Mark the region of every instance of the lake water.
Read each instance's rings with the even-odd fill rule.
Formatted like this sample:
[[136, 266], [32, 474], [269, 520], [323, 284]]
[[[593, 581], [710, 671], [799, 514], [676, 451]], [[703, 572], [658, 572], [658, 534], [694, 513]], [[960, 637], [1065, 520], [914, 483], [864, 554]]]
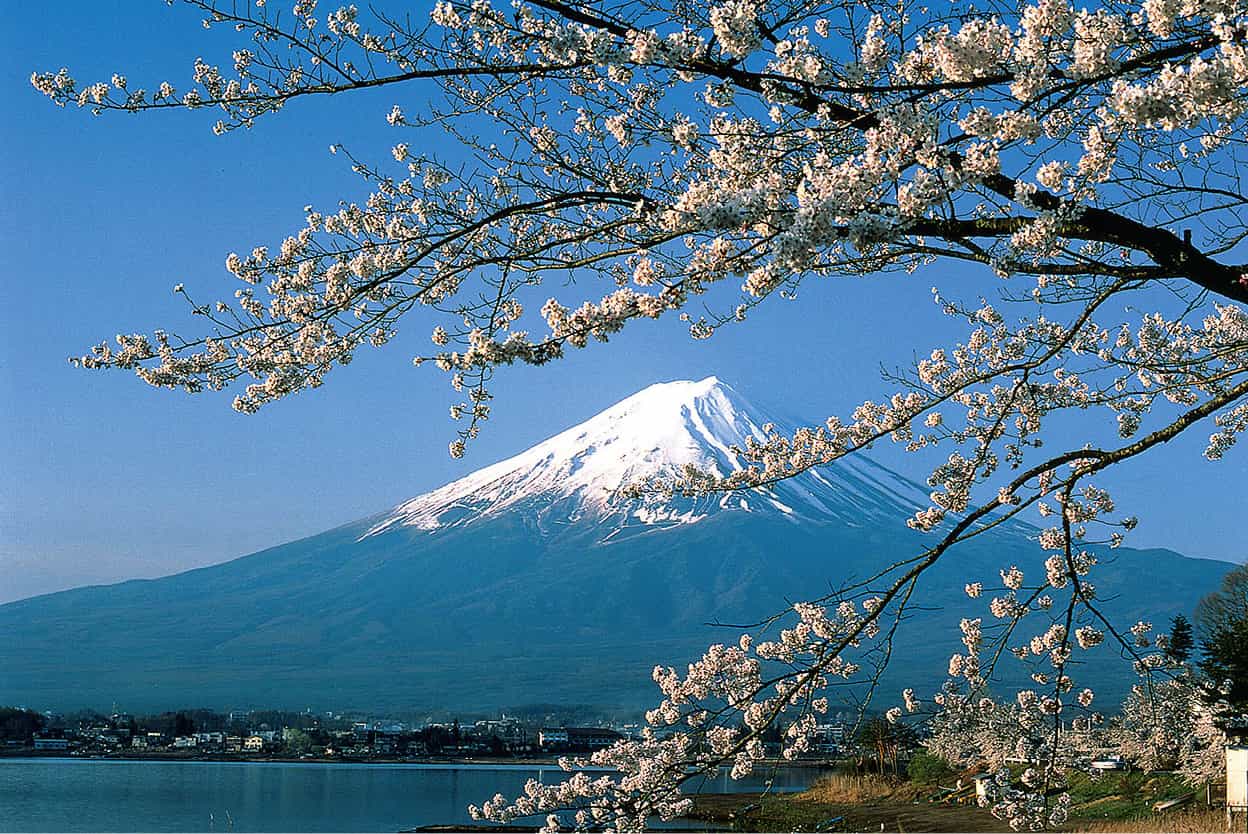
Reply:
[[[0, 760], [0, 832], [107, 832], [128, 831], [151, 832], [229, 831], [240, 832], [396, 832], [419, 825], [470, 822], [465, 806], [480, 803], [497, 793], [518, 796], [529, 777], [555, 782], [565, 775], [552, 766], [227, 762], [173, 762], [31, 758]], [[701, 793], [759, 791], [770, 772], [735, 783], [724, 774], [698, 786]], [[773, 790], [802, 789], [816, 772], [808, 768], [776, 771]]]

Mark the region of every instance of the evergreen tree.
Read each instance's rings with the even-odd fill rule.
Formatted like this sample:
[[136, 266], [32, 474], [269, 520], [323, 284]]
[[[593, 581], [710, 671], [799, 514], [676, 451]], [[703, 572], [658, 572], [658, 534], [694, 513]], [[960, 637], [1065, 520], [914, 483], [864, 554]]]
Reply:
[[1222, 625], [1202, 641], [1202, 658], [1199, 668], [1210, 680], [1219, 698], [1227, 701], [1235, 713], [1248, 712], [1248, 618]]
[[0, 707], [0, 739], [19, 741], [25, 743], [30, 743], [33, 737], [45, 729], [47, 722], [44, 716], [35, 711], [16, 707]]
[[186, 736], [192, 734], [196, 731], [195, 723], [189, 716], [182, 712], [178, 712], [174, 717], [173, 732], [174, 736]]
[[1186, 663], [1190, 658], [1192, 650], [1195, 644], [1191, 622], [1182, 613], [1172, 619], [1168, 646], [1166, 650], [1167, 657], [1174, 662], [1180, 664]]

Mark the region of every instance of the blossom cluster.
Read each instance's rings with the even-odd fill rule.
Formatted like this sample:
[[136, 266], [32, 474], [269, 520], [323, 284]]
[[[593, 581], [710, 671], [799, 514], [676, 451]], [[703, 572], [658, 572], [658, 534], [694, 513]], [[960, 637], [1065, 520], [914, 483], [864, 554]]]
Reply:
[[[579, 829], [605, 825], [610, 830], [643, 830], [653, 816], [667, 821], [689, 809], [691, 799], [680, 792], [682, 784], [727, 762], [732, 779], [745, 778], [766, 755], [762, 735], [770, 725], [784, 726], [782, 756], [792, 759], [809, 749], [819, 715], [828, 711], [828, 699], [820, 694], [832, 678], [851, 679], [860, 669], [847, 655], [880, 634], [879, 618], [885, 607], [880, 599], [871, 597], [857, 601], [847, 598], [832, 606], [801, 602], [793, 607], [794, 622], [766, 641], [744, 633], [735, 645], [714, 644], [682, 673], [671, 667], [656, 666], [652, 676], [664, 699], [646, 714], [647, 725], [639, 740], [623, 740], [586, 758], [560, 761], [571, 777], [549, 786], [532, 779], [521, 798], [498, 797], [470, 809], [474, 818], [503, 823], [520, 818], [547, 815], [551, 830], [569, 822]], [[616, 773], [590, 779], [581, 767], [609, 768]], [[907, 704], [914, 710], [919, 706], [911, 691]]]
[[[301, 98], [368, 90], [394, 93], [374, 115], [398, 136], [375, 165], [332, 143], [330, 151], [361, 183], [333, 208], [306, 206], [303, 224], [284, 239], [224, 259], [237, 284], [231, 297], [199, 302], [180, 284], [176, 291], [206, 324], [201, 337], [125, 333], [73, 360], [86, 367], [130, 369], [149, 384], [193, 392], [239, 387], [233, 406], [244, 413], [320, 384], [364, 348], [393, 344], [410, 323], [430, 338], [413, 361], [445, 371], [455, 392], [453, 455], [462, 455], [491, 413], [493, 371], [514, 363], [541, 365], [619, 333], [635, 321], [676, 317], [705, 339], [773, 297], [795, 299], [804, 281], [915, 270], [936, 260], [974, 262], [1002, 280], [1004, 300], [955, 301], [934, 290], [933, 302], [963, 334], [890, 375], [889, 389], [820, 424], [749, 439], [729, 477], [691, 470], [678, 482], [648, 486], [691, 493], [760, 488], [883, 442], [932, 457], [927, 496], [904, 521], [929, 543], [880, 577], [884, 590], [827, 604], [799, 604], [776, 636], [714, 647], [685, 671], [655, 670], [662, 697], [645, 736], [594, 755], [619, 776], [530, 785], [522, 798], [493, 798], [476, 812], [493, 821], [548, 814], [547, 824], [636, 829], [686, 807], [679, 788], [691, 771], [726, 763], [743, 776], [761, 756], [761, 731], [782, 724], [786, 756], [804, 751], [828, 682], [860, 672], [858, 652], [945, 551], [1033, 511], [1046, 521], [1036, 536], [1043, 558], [956, 580], [986, 611], [962, 622], [949, 687], [931, 700], [946, 728], [933, 742], [951, 761], [1021, 757], [1034, 764], [1021, 780], [994, 782], [992, 806], [1018, 828], [1058, 824], [1065, 806], [1044, 800], [1070, 757], [1052, 728], [1073, 713], [1092, 725], [1095, 693], [1074, 683], [1073, 659], [1115, 645], [1147, 676], [1165, 667], [1147, 622], [1121, 632], [1103, 619], [1094, 581], [1099, 542], [1116, 546], [1134, 525], [1092, 478], [1207, 419], [1214, 421], [1205, 456], [1219, 460], [1248, 428], [1248, 266], [1230, 263], [1247, 216], [1237, 171], [1248, 110], [1248, 11], [1232, 0], [1152, 0], [1079, 9], [1067, 0], [1025, 0], [1016, 11], [954, 19], [933, 7], [714, 0], [709, 4], [622, 4], [611, 14], [547, 3], [440, 0], [426, 21], [411, 22], [306, 0], [249, 4], [194, 0], [209, 27], [234, 28], [240, 42], [223, 61], [194, 60], [187, 85], [139, 84], [125, 73], [82, 83], [67, 69], [32, 74], [31, 84], [55, 103], [100, 112], [215, 108], [218, 132], [249, 126]], [[1028, 664], [1031, 684], [1006, 706], [981, 696], [998, 656]], [[1072, 415], [1108, 441], [1053, 450], [1048, 428]], [[424, 82], [441, 84], [445, 107], [401, 95]], [[453, 165], [432, 155], [447, 134], [467, 149]], [[889, 716], [898, 721], [920, 708], [912, 690]]]

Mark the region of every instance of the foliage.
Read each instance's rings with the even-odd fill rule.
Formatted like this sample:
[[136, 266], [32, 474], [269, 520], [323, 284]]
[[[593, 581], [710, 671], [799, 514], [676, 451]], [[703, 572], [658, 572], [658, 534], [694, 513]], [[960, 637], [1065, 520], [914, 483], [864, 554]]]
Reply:
[[310, 751], [314, 745], [313, 738], [307, 733], [298, 729], [288, 728], [283, 731], [282, 739], [287, 751], [297, 754], [305, 753]]
[[[934, 301], [965, 335], [890, 375], [891, 395], [815, 426], [751, 440], [732, 474], [695, 471], [636, 495], [760, 488], [886, 440], [931, 458], [931, 500], [905, 522], [929, 538], [863, 582], [778, 614], [683, 669], [654, 669], [662, 698], [642, 735], [591, 757], [619, 775], [530, 785], [523, 798], [495, 797], [472, 811], [494, 821], [545, 815], [547, 825], [636, 829], [689, 808], [680, 785], [727, 762], [740, 777], [765, 756], [768, 728], [781, 726], [785, 757], [808, 750], [832, 683], [876, 680], [925, 571], [962, 543], [1034, 511], [1042, 519], [1043, 573], [1003, 564], [999, 577], [966, 577], [966, 594], [985, 598], [985, 617], [964, 619], [947, 689], [933, 696], [953, 761], [1019, 759], [1028, 765], [1018, 776], [1001, 767], [989, 787], [993, 812], [1017, 828], [1062, 824], [1070, 805], [1060, 786], [1079, 753], [1069, 738], [1098, 724], [1093, 691], [1076, 683], [1079, 654], [1107, 642], [1134, 663], [1148, 685], [1168, 664], [1148, 621], [1121, 628], [1105, 619], [1093, 578], [1101, 541], [1115, 547], [1135, 524], [1094, 481], [1104, 472], [1211, 421], [1206, 457], [1218, 461], [1248, 426], [1248, 268], [1238, 261], [1248, 203], [1240, 180], [1248, 99], [1248, 18], [1241, 0], [1143, 0], [1079, 9], [1062, 0], [965, 8], [955, 4], [717, 0], [704, 4], [439, 1], [429, 23], [352, 6], [317, 12], [315, 0], [294, 0], [292, 15], [266, 4], [187, 0], [213, 26], [233, 27], [240, 42], [227, 68], [196, 59], [192, 86], [134, 85], [123, 75], [81, 85], [68, 70], [34, 73], [31, 83], [56, 103], [102, 111], [216, 107], [219, 133], [251, 125], [301, 98], [385, 87], [396, 97], [386, 118], [403, 137], [375, 164], [341, 152], [371, 193], [327, 210], [308, 207], [305, 224], [278, 245], [226, 257], [226, 267], [242, 284], [231, 301], [200, 302], [177, 286], [204, 325], [198, 336], [123, 334], [76, 360], [83, 366], [131, 369], [149, 384], [195, 392], [241, 385], [233, 404], [243, 413], [321, 383], [365, 346], [391, 343], [402, 321], [422, 320], [435, 346], [428, 356], [464, 395], [451, 414], [463, 422], [450, 451], [460, 456], [491, 413], [491, 375], [510, 363], [546, 364], [643, 319], [677, 316], [701, 339], [823, 276], [867, 276], [941, 261], [978, 263], [998, 288], [966, 301], [935, 292]], [[983, 693], [998, 661], [1024, 662], [1034, 684], [1001, 706]], [[419, 154], [443, 132], [466, 150], [462, 166]], [[907, 689], [889, 719], [922, 709]], [[908, 311], [888, 311], [887, 339]], [[1051, 431], [1066, 415], [1078, 433]], [[1127, 737], [1154, 732], [1139, 722]]]
[[1191, 792], [1192, 788], [1179, 777], [1171, 774], [1145, 774], [1140, 772], [1100, 774], [1094, 778], [1087, 773], [1072, 773], [1069, 780], [1069, 790], [1073, 803], [1071, 817], [1075, 820], [1137, 819], [1152, 815], [1152, 805], [1157, 802], [1177, 798]]
[[1219, 630], [1232, 627], [1241, 622], [1248, 620], [1248, 565], [1241, 565], [1227, 573], [1220, 588], [1203, 599], [1199, 604], [1196, 611], [1196, 619], [1202, 638], [1207, 639]]
[[1248, 619], [1237, 623], [1219, 628], [1202, 641], [1200, 669], [1208, 677], [1220, 700], [1224, 700], [1232, 712], [1248, 712]]
[[907, 724], [891, 721], [885, 718], [872, 718], [859, 725], [856, 740], [858, 744], [874, 761], [882, 776], [889, 768], [894, 775], [900, 773], [900, 760], [905, 757], [918, 746], [918, 737], [915, 730]]
[[924, 784], [936, 784], [953, 775], [954, 771], [943, 759], [930, 753], [920, 751], [914, 754], [907, 765], [907, 775], [912, 781]]
[[176, 736], [182, 736], [189, 735], [195, 732], [197, 728], [196, 723], [191, 717], [181, 711], [173, 715], [172, 734]]
[[21, 741], [29, 744], [33, 736], [43, 731], [47, 724], [47, 720], [42, 714], [28, 709], [13, 707], [0, 707], [0, 739]]
[[1172, 620], [1168, 643], [1164, 650], [1167, 659], [1176, 664], [1185, 664], [1191, 656], [1191, 652], [1195, 645], [1191, 623], [1184, 615], [1178, 614]]
[[1228, 709], [1233, 712], [1248, 712], [1248, 564], [1236, 568], [1225, 577], [1221, 588], [1201, 601], [1197, 613], [1202, 632], [1200, 669], [1209, 679], [1217, 699], [1225, 701]]

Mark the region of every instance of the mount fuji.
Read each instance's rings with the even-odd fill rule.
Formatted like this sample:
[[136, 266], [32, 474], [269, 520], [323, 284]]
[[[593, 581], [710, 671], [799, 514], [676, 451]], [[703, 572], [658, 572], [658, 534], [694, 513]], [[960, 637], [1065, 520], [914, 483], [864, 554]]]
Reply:
[[[626, 485], [680, 473], [689, 463], [725, 475], [739, 465], [731, 448], [763, 435], [766, 414], [714, 377], [654, 385], [517, 455], [358, 522], [214, 566], [158, 579], [76, 589], [0, 605], [0, 702], [60, 709], [117, 703], [132, 711], [187, 706], [485, 710], [538, 702], [637, 708], [653, 702], [652, 665], [686, 663], [712, 642], [735, 639], [737, 632], [708, 624], [749, 622], [873, 573], [920, 547], [924, 537], [905, 528], [904, 519], [928, 503], [925, 489], [858, 455], [763, 490], [655, 503], [628, 497]], [[983, 616], [983, 605], [961, 593], [964, 582], [994, 583], [997, 570], [1012, 563], [1036, 571], [1044, 556], [1021, 524], [980, 538], [950, 553], [925, 574], [914, 617], [902, 626], [886, 683], [936, 687], [959, 644], [956, 623], [964, 616]], [[1224, 563], [1186, 558], [1169, 551], [1120, 549], [1104, 554], [1098, 583], [1116, 594], [1105, 606], [1115, 616], [1159, 622], [1192, 609], [1229, 567]], [[1127, 684], [1125, 671], [1095, 673], [1119, 691]]]
[[765, 494], [725, 495], [708, 498], [674, 498], [655, 508], [622, 497], [624, 487], [658, 477], [676, 477], [690, 464], [723, 476], [741, 467], [731, 447], [743, 447], [749, 438], [765, 439], [760, 412], [715, 376], [696, 382], [682, 381], [652, 385], [586, 421], [519, 454], [398, 506], [367, 531], [371, 536], [405, 525], [431, 532], [485, 521], [508, 512], [524, 512], [543, 535], [554, 536], [571, 526], [583, 525], [597, 531], [601, 543], [661, 528], [704, 521], [712, 515], [742, 511], [764, 515], [780, 514], [796, 522], [859, 525], [907, 514], [928, 503], [924, 490], [863, 458], [850, 458], [837, 466], [835, 483], [816, 471], [779, 484]]

